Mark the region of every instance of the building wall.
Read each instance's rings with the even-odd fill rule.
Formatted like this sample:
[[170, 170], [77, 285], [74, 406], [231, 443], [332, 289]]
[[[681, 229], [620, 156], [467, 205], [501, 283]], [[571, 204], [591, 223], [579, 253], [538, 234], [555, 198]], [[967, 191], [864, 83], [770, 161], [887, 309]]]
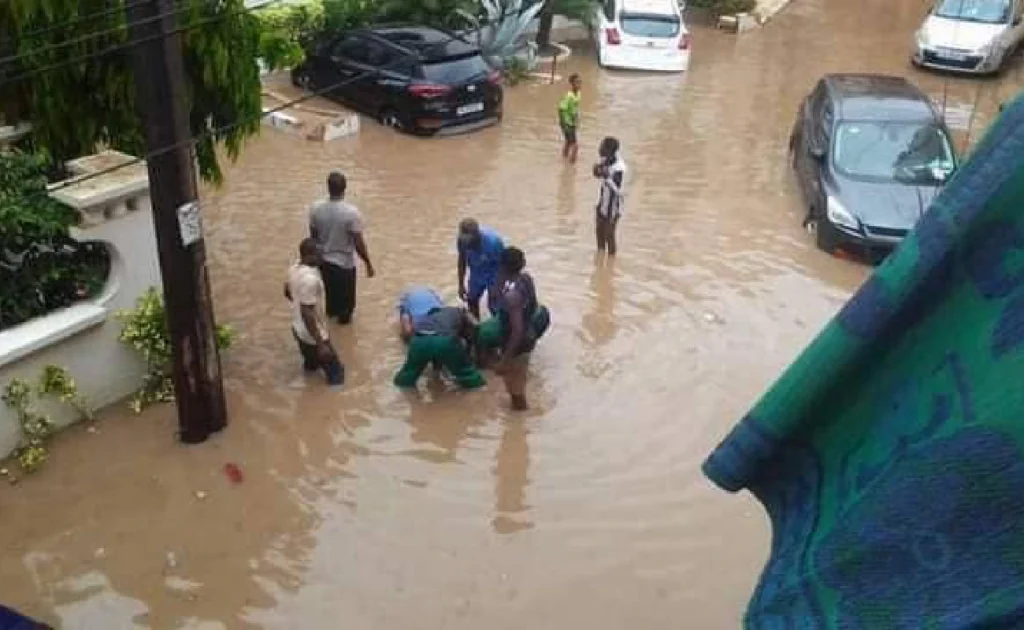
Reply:
[[[117, 339], [121, 327], [115, 315], [120, 310], [133, 308], [137, 298], [151, 286], [160, 286], [160, 276], [147, 180], [143, 164], [141, 169], [115, 173], [105, 180], [98, 178], [83, 183], [80, 190], [66, 188], [53, 195], [77, 209], [82, 216], [82, 227], [74, 234], [78, 240], [103, 242], [111, 253], [111, 273], [103, 292], [97, 297], [0, 332], [0, 391], [15, 377], [36, 384], [44, 366], [52, 364], [66, 369], [77, 382], [80, 394], [86, 397], [95, 409], [120, 401], [139, 388], [146, 367], [134, 351]], [[0, 403], [0, 457], [10, 455], [20, 440], [20, 425], [14, 412]], [[37, 406], [61, 427], [79, 419], [66, 405], [48, 402]], [[84, 166], [77, 173], [85, 174], [90, 171]]]

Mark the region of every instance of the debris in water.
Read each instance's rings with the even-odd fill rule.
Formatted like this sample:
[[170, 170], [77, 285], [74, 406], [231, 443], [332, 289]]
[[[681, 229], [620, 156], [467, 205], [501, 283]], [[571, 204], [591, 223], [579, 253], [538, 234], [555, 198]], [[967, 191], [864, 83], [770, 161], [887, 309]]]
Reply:
[[7, 468], [0, 468], [0, 476], [7, 476], [9, 472]]
[[97, 559], [102, 559], [106, 556], [106, 552], [105, 548], [101, 547], [96, 549], [94, 553], [94, 557]]
[[169, 551], [166, 555], [165, 568], [171, 570], [176, 569], [179, 563], [176, 555], [173, 551]]
[[207, 498], [207, 494], [205, 491], [199, 490], [194, 493], [197, 500], [204, 500]]
[[228, 462], [224, 466], [224, 472], [230, 481], [235, 484], [240, 484], [243, 480], [243, 475], [241, 469], [236, 464]]
[[87, 433], [94, 434], [98, 434], [99, 432], [96, 426], [94, 425], [90, 426], [86, 429]]

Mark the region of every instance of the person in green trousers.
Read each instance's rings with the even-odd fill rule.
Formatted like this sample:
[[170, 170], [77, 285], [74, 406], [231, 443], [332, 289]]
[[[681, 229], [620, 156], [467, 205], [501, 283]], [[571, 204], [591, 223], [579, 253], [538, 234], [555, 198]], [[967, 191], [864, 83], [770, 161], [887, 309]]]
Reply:
[[426, 315], [417, 318], [407, 317], [403, 312], [402, 319], [403, 336], [408, 342], [406, 362], [394, 377], [394, 383], [397, 387], [405, 389], [415, 388], [418, 380], [426, 368], [431, 365], [444, 370], [464, 389], [477, 389], [486, 384], [483, 376], [472, 361], [470, 349], [474, 343], [478, 324], [467, 310], [459, 307], [442, 306], [431, 309]]

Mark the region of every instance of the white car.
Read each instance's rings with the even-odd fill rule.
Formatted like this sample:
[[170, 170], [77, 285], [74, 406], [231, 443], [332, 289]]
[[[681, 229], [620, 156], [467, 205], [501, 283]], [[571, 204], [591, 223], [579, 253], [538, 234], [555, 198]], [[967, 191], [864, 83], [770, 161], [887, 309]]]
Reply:
[[1021, 43], [1024, 38], [1024, 0], [938, 0], [916, 35], [916, 49], [911, 61], [920, 66], [967, 73], [992, 74], [999, 72], [1005, 62]]
[[680, 4], [677, 0], [603, 0], [596, 5], [593, 33], [600, 63], [604, 67], [650, 71], [683, 72], [688, 69], [691, 49], [691, 38], [683, 19]]

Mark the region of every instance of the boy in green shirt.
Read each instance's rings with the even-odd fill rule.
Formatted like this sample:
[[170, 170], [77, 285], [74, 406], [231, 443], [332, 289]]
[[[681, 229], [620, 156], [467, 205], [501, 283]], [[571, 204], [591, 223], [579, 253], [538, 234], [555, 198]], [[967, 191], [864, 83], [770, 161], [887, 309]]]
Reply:
[[578, 152], [577, 131], [579, 123], [581, 91], [581, 80], [579, 75], [574, 73], [569, 78], [571, 89], [560, 101], [558, 110], [559, 122], [564, 137], [563, 158], [568, 158], [571, 163], [576, 162]]

